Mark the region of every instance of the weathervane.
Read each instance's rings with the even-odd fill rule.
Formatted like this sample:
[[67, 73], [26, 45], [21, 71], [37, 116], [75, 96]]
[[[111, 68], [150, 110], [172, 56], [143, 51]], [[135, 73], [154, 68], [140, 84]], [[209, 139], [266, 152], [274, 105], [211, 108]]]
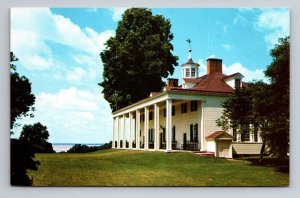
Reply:
[[188, 43], [189, 47], [189, 52], [193, 51], [191, 49], [191, 42], [192, 42], [189, 37], [186, 41]]

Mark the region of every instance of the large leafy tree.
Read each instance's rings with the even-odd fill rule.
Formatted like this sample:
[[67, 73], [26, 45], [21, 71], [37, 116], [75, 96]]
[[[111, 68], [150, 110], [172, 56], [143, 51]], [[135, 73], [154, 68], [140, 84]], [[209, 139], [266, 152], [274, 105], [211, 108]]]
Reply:
[[149, 96], [150, 92], [155, 91], [161, 91], [164, 84], [161, 77], [165, 78], [174, 73], [174, 66], [178, 66], [177, 57], [172, 55], [173, 45], [170, 43], [174, 35], [170, 32], [171, 24], [169, 20], [160, 15], [153, 15], [151, 10], [142, 8], [133, 8], [126, 10], [118, 24], [115, 36], [110, 38], [106, 43], [106, 49], [100, 55], [104, 65], [103, 78], [103, 82], [99, 83], [103, 88], [104, 97], [109, 103], [113, 112], [123, 107]]
[[[34, 110], [33, 105], [35, 101], [35, 96], [31, 92], [31, 84], [28, 79], [24, 76], [20, 76], [16, 70], [16, 66], [12, 63], [18, 60], [12, 52], [10, 54], [11, 64], [10, 62], [11, 90], [11, 117], [10, 128], [12, 129], [14, 125], [16, 120], [22, 116], [27, 116], [30, 110]], [[27, 186], [32, 184], [32, 180], [27, 174], [27, 169], [33, 170], [37, 170], [39, 161], [34, 160], [35, 151], [34, 151], [28, 142], [17, 139], [12, 138], [10, 141], [11, 145], [11, 185], [23, 185]]]
[[268, 100], [273, 104], [273, 108], [271, 109], [270, 113], [272, 117], [271, 124], [270, 145], [271, 152], [275, 153], [279, 158], [284, 158], [289, 150], [289, 108], [290, 86], [290, 37], [280, 38], [277, 45], [271, 51], [271, 55], [273, 59], [272, 63], [270, 64], [264, 74], [271, 80], [270, 90], [273, 96]]
[[[285, 157], [288, 151], [289, 145], [289, 44], [290, 42], [289, 37], [279, 39], [279, 43], [271, 51], [271, 55], [273, 59], [272, 63], [270, 64], [265, 72], [266, 76], [270, 78], [271, 83], [267, 84], [261, 81], [250, 83], [248, 83], [247, 89], [237, 90], [235, 94], [224, 102], [223, 106], [224, 108], [222, 116], [216, 121], [218, 126], [222, 126], [223, 129], [227, 131], [230, 128], [235, 128], [240, 125], [248, 125], [252, 124], [258, 128], [262, 139], [263, 145], [260, 154], [260, 160], [262, 161], [266, 144], [268, 147], [270, 152], [281, 158]], [[242, 127], [241, 132], [242, 134], [244, 132]]]
[[47, 141], [49, 137], [49, 133], [46, 126], [43, 125], [39, 122], [32, 125], [24, 125], [24, 126], [19, 139], [22, 141], [28, 142], [29, 144], [33, 149], [35, 153], [53, 153], [54, 151], [52, 147], [52, 144], [48, 142]]
[[16, 70], [16, 66], [12, 63], [18, 60], [13, 53], [12, 51], [10, 54], [10, 62], [11, 60], [10, 69], [11, 93], [11, 110], [10, 117], [11, 119], [10, 124], [10, 128], [12, 129], [14, 125], [16, 120], [22, 116], [26, 116], [31, 115], [32, 117], [32, 114], [27, 114], [29, 113], [31, 109], [33, 112], [34, 108], [33, 105], [35, 101], [35, 97], [32, 93], [31, 88], [31, 84], [29, 80], [24, 76], [20, 76], [18, 72]]

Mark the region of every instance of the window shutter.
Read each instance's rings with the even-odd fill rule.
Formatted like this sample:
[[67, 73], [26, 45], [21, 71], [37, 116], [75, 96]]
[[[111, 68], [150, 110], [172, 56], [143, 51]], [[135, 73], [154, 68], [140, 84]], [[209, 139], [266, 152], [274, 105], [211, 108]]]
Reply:
[[175, 114], [175, 106], [172, 106], [172, 116], [176, 115]]
[[196, 138], [197, 143], [198, 141], [198, 124], [195, 124], [195, 128]]
[[194, 111], [197, 111], [197, 103], [198, 105], [197, 101], [194, 101]]
[[193, 126], [194, 125], [190, 124], [190, 140], [192, 143], [193, 139]]
[[181, 113], [184, 113], [184, 103], [182, 103], [181, 106]]
[[174, 125], [172, 128], [172, 141], [175, 141], [176, 139], [175, 135], [176, 133], [176, 129]]

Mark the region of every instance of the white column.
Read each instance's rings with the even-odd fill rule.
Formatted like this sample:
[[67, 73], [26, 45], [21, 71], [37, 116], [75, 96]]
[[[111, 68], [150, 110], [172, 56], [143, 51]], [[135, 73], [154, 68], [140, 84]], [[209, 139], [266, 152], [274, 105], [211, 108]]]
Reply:
[[257, 132], [257, 141], [258, 143], [262, 143], [261, 131], [259, 129]]
[[237, 130], [237, 142], [241, 142], [241, 134], [240, 130]]
[[205, 131], [204, 133], [205, 126], [204, 121], [205, 123], [205, 117], [204, 112], [205, 102], [203, 101], [201, 101], [201, 134], [200, 132], [201, 136], [200, 138], [201, 142], [200, 141], [201, 145], [199, 146], [201, 146], [200, 150], [203, 151], [207, 150], [206, 149], [205, 140]]
[[250, 131], [250, 142], [254, 142], [254, 135], [253, 131]]
[[144, 109], [144, 137], [145, 135], [144, 142], [144, 149], [148, 149], [149, 147], [149, 134], [148, 136], [149, 130], [149, 109], [150, 108], [146, 107]]
[[249, 138], [250, 142], [254, 142], [254, 137], [253, 128], [254, 130], [253, 124], [250, 124], [249, 127]]
[[167, 152], [172, 151], [172, 101], [171, 99], [167, 99], [166, 102], [166, 150]]
[[129, 149], [132, 149], [132, 114], [130, 111], [129, 116]]
[[117, 119], [117, 127], [118, 137], [117, 144], [117, 148], [120, 149], [120, 118], [119, 117], [115, 118]]
[[124, 113], [123, 118], [123, 139], [122, 148], [126, 148], [126, 118]]
[[140, 147], [140, 110], [136, 110], [136, 149], [139, 149]]
[[159, 150], [159, 108], [158, 104], [155, 104], [154, 107], [154, 148], [155, 150]]
[[112, 147], [114, 150], [115, 146], [115, 119], [113, 116], [113, 121], [112, 134]]

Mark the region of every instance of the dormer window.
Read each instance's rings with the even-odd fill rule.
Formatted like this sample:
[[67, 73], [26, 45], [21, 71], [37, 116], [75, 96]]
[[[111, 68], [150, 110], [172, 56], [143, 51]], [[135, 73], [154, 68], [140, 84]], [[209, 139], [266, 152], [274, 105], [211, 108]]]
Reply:
[[239, 89], [241, 86], [241, 79], [237, 78], [239, 79], [235, 79], [235, 89]]

